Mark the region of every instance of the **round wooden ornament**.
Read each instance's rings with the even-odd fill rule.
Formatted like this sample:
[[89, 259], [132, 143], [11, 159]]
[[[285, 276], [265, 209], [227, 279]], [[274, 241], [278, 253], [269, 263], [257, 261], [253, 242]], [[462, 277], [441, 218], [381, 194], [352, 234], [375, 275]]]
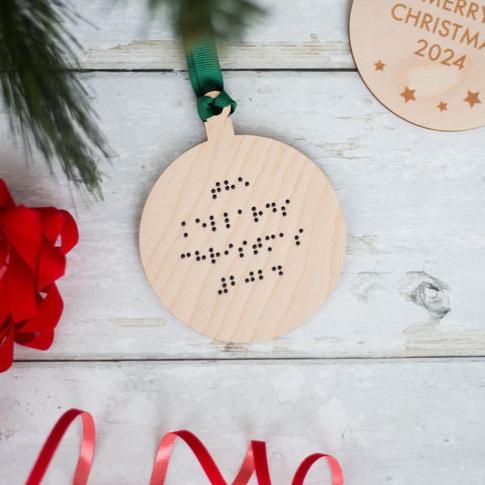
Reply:
[[352, 52], [358, 69], [364, 81], [372, 92], [382, 103], [399, 116], [422, 127], [446, 131], [457, 131], [475, 128], [485, 124], [485, 5], [484, 1], [462, 0], [354, 0], [350, 17], [350, 37]]
[[248, 342], [269, 339], [290, 331], [310, 317], [327, 298], [337, 282], [344, 258], [346, 243], [346, 233], [343, 215], [337, 196], [328, 179], [316, 165], [294, 148], [269, 138], [234, 134], [228, 107], [220, 115], [214, 116], [205, 122], [208, 140], [187, 151], [166, 169], [154, 186], [146, 202], [140, 225], [140, 247], [142, 263], [152, 287], [166, 308], [177, 318], [202, 334], [227, 342]]

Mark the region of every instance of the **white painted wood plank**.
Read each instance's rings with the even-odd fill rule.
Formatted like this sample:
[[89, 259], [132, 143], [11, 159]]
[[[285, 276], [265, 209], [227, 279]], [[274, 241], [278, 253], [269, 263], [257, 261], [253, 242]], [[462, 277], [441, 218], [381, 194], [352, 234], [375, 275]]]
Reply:
[[[267, 9], [267, 15], [259, 19], [245, 34], [243, 42], [231, 41], [226, 49], [221, 50], [221, 64], [226, 69], [294, 69], [353, 68], [354, 64], [350, 54], [347, 33], [348, 11], [350, 7], [350, 0], [301, 0], [290, 2], [265, 1], [257, 2]], [[73, 30], [85, 49], [82, 59], [82, 67], [86, 69], [165, 69], [186, 70], [184, 58], [165, 15], [149, 23], [145, 2], [115, 2], [105, 0], [95, 2], [78, 2], [75, 7], [88, 22], [79, 22]]]
[[[169, 430], [189, 428], [203, 439], [229, 481], [233, 477], [251, 438], [267, 440], [273, 484], [288, 484], [300, 460], [308, 454], [318, 451], [332, 453], [342, 462], [347, 485], [407, 484], [446, 485], [483, 485], [485, 478], [485, 443], [483, 439], [485, 416], [483, 412], [485, 361], [468, 359], [457, 361], [339, 361], [290, 363], [286, 362], [232, 363], [220, 364], [212, 362], [156, 364], [142, 363], [106, 364], [17, 364], [9, 374], [0, 376], [0, 462], [3, 483], [14, 485], [22, 483], [49, 430], [62, 411], [74, 406], [89, 410], [94, 414], [98, 429], [98, 444], [91, 483], [126, 485], [147, 484], [158, 439]], [[78, 448], [78, 433], [77, 429], [71, 431], [56, 458], [45, 485], [69, 483]], [[180, 444], [169, 472], [169, 483], [191, 485], [207, 483], [189, 452]], [[307, 485], [330, 483], [315, 470]]]
[[164, 167], [185, 150], [203, 139], [203, 127], [195, 112], [195, 104], [186, 74], [162, 73], [107, 73], [82, 75], [94, 93], [96, 106], [115, 153], [112, 165], [105, 165], [105, 202], [88, 204], [77, 191], [66, 186], [62, 177], [53, 181], [41, 161], [28, 167], [21, 152], [14, 149], [5, 121], [0, 128], [0, 174], [7, 179], [17, 199], [31, 205], [54, 204], [72, 209], [80, 225], [81, 242], [70, 258], [68, 274], [61, 284], [66, 310], [53, 347], [46, 353], [19, 349], [16, 356], [26, 359], [66, 359], [286, 357], [345, 357], [485, 355], [485, 263], [483, 130], [446, 134], [419, 129], [396, 118], [372, 98], [355, 73], [265, 73], [231, 72], [226, 75], [228, 91], [240, 102], [234, 121], [237, 132], [267, 135], [295, 146], [322, 166], [341, 197], [350, 235], [344, 274], [333, 296], [312, 320], [287, 336], [271, 342], [251, 345], [226, 345], [197, 335], [166, 313], [150, 289], [143, 274], [138, 255], [137, 231], [141, 211], [148, 191]]

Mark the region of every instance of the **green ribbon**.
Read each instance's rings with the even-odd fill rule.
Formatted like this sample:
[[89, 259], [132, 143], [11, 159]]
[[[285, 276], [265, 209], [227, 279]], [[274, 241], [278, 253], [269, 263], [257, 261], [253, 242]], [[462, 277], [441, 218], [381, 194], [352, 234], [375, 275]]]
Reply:
[[[197, 108], [200, 117], [204, 122], [212, 116], [220, 114], [225, 107], [230, 106], [232, 114], [236, 108], [237, 103], [224, 90], [223, 79], [218, 57], [216, 46], [213, 40], [209, 39], [205, 40], [200, 40], [190, 47], [186, 53], [189, 74], [193, 89], [197, 97]], [[216, 91], [220, 93], [214, 98], [205, 95], [212, 91]]]

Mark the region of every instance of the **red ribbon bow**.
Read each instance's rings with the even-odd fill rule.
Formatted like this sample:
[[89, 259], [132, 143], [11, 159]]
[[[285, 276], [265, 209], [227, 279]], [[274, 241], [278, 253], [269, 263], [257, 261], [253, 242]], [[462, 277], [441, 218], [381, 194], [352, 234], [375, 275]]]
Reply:
[[[86, 485], [93, 461], [95, 442], [95, 425], [91, 414], [77, 409], [71, 409], [61, 416], [48, 437], [27, 480], [26, 485], [39, 485], [59, 444], [70, 425], [79, 415], [82, 419], [83, 425], [83, 432], [79, 457], [73, 480], [73, 485]], [[161, 440], [155, 461], [149, 485], [164, 485], [169, 463], [172, 455], [174, 442], [178, 438], [182, 439], [191, 449], [198, 460], [212, 485], [228, 485], [210, 454], [201, 441], [189, 431], [183, 430], [167, 433]], [[260, 441], [252, 441], [239, 471], [231, 485], [247, 485], [254, 472], [259, 485], [271, 485], [265, 443]], [[307, 474], [314, 463], [321, 459], [325, 459], [330, 467], [332, 480], [331, 485], [343, 485], [343, 474], [338, 461], [330, 455], [318, 453], [309, 456], [300, 464], [293, 478], [292, 485], [303, 485]]]
[[63, 302], [55, 283], [65, 272], [66, 260], [65, 256], [78, 242], [78, 231], [75, 221], [67, 211], [51, 207], [37, 208], [30, 208], [20, 205], [16, 205], [8, 190], [6, 183], [0, 178], [0, 372], [7, 370], [13, 361], [14, 343], [46, 351], [52, 344], [54, 337], [54, 330], [63, 312]]

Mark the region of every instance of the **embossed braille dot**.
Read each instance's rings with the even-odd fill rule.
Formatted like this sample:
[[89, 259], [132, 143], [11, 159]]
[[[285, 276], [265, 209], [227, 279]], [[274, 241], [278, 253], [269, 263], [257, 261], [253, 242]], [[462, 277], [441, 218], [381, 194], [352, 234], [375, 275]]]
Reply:
[[276, 207], [276, 203], [274, 202], [272, 202], [271, 205], [272, 207]]
[[254, 282], [255, 280], [254, 276], [253, 278], [252, 276], [251, 281]]
[[220, 182], [216, 182], [215, 186], [216, 184], [216, 186], [220, 186]]
[[299, 233], [303, 233], [304, 232], [303, 228], [300, 228], [299, 231]]
[[202, 225], [203, 228], [206, 228], [207, 226], [206, 222], [205, 224], [204, 222]]
[[251, 184], [247, 181], [245, 183], [246, 188], [247, 187]]
[[254, 222], [258, 223], [256, 222], [259, 222], [259, 219], [257, 218], [255, 218], [254, 221]]
[[215, 258], [214, 260], [213, 258], [211, 261], [212, 264], [215, 264], [216, 262]]
[[209, 218], [210, 220], [214, 220], [214, 216], [212, 215], [210, 215]]
[[229, 290], [225, 289], [222, 291], [226, 294], [229, 292], [227, 291]]
[[249, 278], [246, 278], [245, 281], [247, 283], [251, 282], [250, 281]]
[[263, 215], [263, 211], [259, 211], [258, 213], [260, 217], [261, 216]]
[[224, 253], [226, 256], [230, 253], [229, 252], [228, 250], [225, 250]]
[[209, 249], [209, 252], [213, 252], [214, 250], [211, 246]]
[[285, 202], [287, 205], [290, 204], [290, 200], [288, 199], [286, 199]]
[[287, 214], [288, 213], [284, 212], [281, 214], [285, 217]]
[[298, 237], [300, 236], [296, 235], [294, 236], [295, 240], [298, 240], [300, 238]]
[[231, 249], [233, 248], [233, 244], [231, 242], [229, 245], [230, 250]]
[[212, 197], [214, 200], [217, 199], [217, 195], [213, 195]]
[[276, 271], [277, 268], [274, 266], [272, 267], [272, 271]]
[[242, 177], [238, 177], [238, 182], [242, 182], [243, 180], [243, 178]]
[[277, 211], [276, 207], [275, 209], [274, 207], [272, 210], [273, 213], [276, 213]]
[[188, 233], [184, 233], [183, 235], [185, 239], [186, 238], [188, 237]]
[[283, 232], [282, 234], [281, 232], [279, 235], [280, 238], [283, 238], [284, 236]]
[[182, 253], [180, 256], [183, 260], [185, 258], [185, 254]]
[[222, 295], [223, 291], [222, 293], [222, 290], [219, 290], [218, 293], [220, 295]]
[[217, 230], [216, 227], [212, 227], [212, 231], [215, 232]]
[[196, 218], [195, 221], [195, 223], [198, 223], [196, 224], [200, 223], [200, 219], [198, 218]]
[[247, 241], [245, 239], [243, 242], [243, 245], [247, 245]]
[[259, 277], [259, 280], [263, 280], [264, 278], [261, 274]]
[[263, 272], [260, 268], [258, 271], [258, 274], [262, 274]]
[[269, 253], [270, 252], [272, 251], [272, 247], [268, 247], [267, 249]]
[[253, 276], [254, 274], [253, 270], [252, 272], [251, 270], [249, 273], [250, 276]]
[[201, 257], [199, 256], [197, 256], [196, 259], [196, 261], [201, 261]]
[[214, 189], [211, 189], [211, 191], [213, 194], [216, 193], [216, 189], [212, 188]]
[[202, 255], [202, 260], [206, 260], [206, 255]]
[[188, 258], [191, 257], [191, 253], [189, 252], [187, 253], [186, 254], [186, 255]]
[[234, 191], [236, 187], [233, 183], [231, 186], [232, 191], [233, 189]]
[[240, 253], [240, 258], [243, 258], [244, 257], [244, 253]]
[[229, 183], [229, 181], [225, 180], [224, 183], [224, 185], [228, 185]]
[[220, 257], [220, 252], [216, 252], [216, 257]]
[[240, 209], [239, 208], [237, 212], [239, 215], [242, 214], [243, 211]]
[[181, 223], [182, 226], [185, 226], [186, 224], [185, 220], [184, 222], [183, 220]]
[[283, 271], [280, 271], [279, 274], [281, 276], [284, 274]]
[[200, 254], [201, 253], [197, 250], [196, 249], [195, 254], [196, 256]]
[[229, 229], [230, 229], [231, 225], [230, 227], [230, 224], [226, 224], [226, 228]]
[[271, 239], [273, 239], [273, 241], [276, 237], [277, 236], [273, 234], [272, 236], [271, 234]]
[[299, 241], [297, 241], [296, 244], [298, 246], [302, 243]]
[[258, 254], [258, 251], [256, 250], [254, 250], [253, 254], [256, 255]]
[[279, 265], [277, 266], [278, 270], [281, 270], [283, 268], [281, 267], [283, 266]]

